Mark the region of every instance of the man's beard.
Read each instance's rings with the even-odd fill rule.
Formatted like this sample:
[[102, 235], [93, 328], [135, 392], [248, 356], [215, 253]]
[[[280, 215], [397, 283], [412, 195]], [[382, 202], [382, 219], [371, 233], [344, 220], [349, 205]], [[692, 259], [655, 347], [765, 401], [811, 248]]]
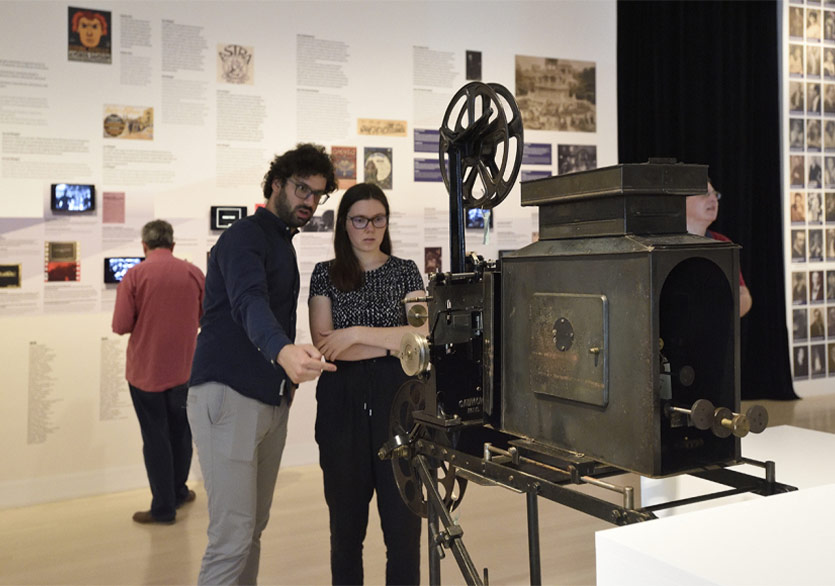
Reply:
[[[278, 196], [277, 207], [278, 217], [289, 227], [294, 228], [298, 228], [307, 224], [313, 215], [313, 208], [310, 207], [303, 203], [293, 208], [290, 203], [290, 198], [284, 186]], [[299, 218], [294, 212], [300, 208], [306, 209], [310, 211], [310, 217], [306, 219]]]

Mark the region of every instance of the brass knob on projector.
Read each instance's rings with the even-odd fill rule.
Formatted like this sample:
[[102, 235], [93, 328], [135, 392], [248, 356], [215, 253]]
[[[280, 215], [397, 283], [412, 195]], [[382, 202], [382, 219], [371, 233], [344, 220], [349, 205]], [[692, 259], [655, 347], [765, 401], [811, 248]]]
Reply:
[[404, 372], [410, 376], [418, 376], [428, 373], [430, 363], [429, 358], [429, 344], [427, 338], [414, 332], [409, 332], [401, 338], [399, 354], [401, 366]]
[[426, 307], [422, 305], [414, 305], [407, 311], [407, 323], [413, 327], [420, 327], [428, 320], [428, 313]]

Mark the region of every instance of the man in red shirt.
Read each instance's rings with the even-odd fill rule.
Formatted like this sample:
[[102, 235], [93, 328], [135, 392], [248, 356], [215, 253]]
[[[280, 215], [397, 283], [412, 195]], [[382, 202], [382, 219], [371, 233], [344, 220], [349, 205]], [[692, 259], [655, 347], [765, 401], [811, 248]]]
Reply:
[[[709, 180], [707, 186], [707, 192], [702, 195], [695, 195], [686, 197], [686, 213], [687, 231], [692, 234], [709, 237], [721, 241], [731, 241], [727, 236], [707, 229], [717, 218], [721, 194], [717, 192]], [[746, 315], [751, 308], [753, 303], [751, 294], [740, 271], [739, 278], [739, 299], [740, 317]]]
[[173, 227], [165, 220], [153, 220], [142, 228], [142, 246], [147, 259], [127, 271], [118, 288], [111, 329], [118, 334], [131, 333], [127, 348], [126, 377], [142, 434], [144, 459], [152, 494], [151, 509], [134, 513], [133, 520], [139, 523], [174, 523], [178, 505], [195, 500], [195, 493], [186, 487], [192, 456], [192, 438], [186, 411], [189, 378], [202, 308], [204, 276], [199, 268], [173, 256]]

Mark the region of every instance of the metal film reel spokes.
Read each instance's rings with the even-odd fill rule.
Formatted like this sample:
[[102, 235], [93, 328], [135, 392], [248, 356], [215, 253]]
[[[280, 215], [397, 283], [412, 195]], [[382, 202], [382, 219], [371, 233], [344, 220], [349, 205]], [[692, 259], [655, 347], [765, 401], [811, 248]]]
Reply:
[[[395, 438], [405, 436], [414, 426], [413, 412], [426, 410], [427, 385], [420, 380], [412, 379], [405, 382], [396, 392], [392, 405], [389, 423], [389, 437]], [[392, 457], [392, 466], [395, 480], [401, 495], [408, 508], [423, 518], [428, 517], [428, 499], [419, 476], [412, 463], [413, 452], [409, 449], [409, 457]], [[436, 468], [438, 480], [437, 487], [443, 501], [448, 510], [454, 510], [460, 503], [466, 488], [466, 480], [455, 476], [455, 467], [443, 461], [426, 457], [430, 467]], [[419, 433], [419, 438], [443, 445], [449, 446], [449, 440], [443, 432], [422, 427]], [[418, 438], [411, 438], [410, 446]]]
[[453, 149], [461, 155], [463, 189], [461, 195], [465, 208], [491, 209], [503, 201], [515, 182], [521, 165], [523, 145], [523, 128], [521, 115], [514, 97], [504, 86], [494, 83], [471, 82], [460, 89], [453, 97], [447, 108], [440, 130], [439, 153], [441, 173], [447, 190], [451, 190], [450, 175], [445, 159]]

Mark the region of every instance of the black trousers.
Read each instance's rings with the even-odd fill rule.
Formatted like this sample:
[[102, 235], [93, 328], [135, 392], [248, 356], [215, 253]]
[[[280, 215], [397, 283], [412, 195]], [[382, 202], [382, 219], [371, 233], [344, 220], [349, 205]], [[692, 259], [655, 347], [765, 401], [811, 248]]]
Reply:
[[368, 522], [369, 503], [375, 490], [387, 554], [386, 584], [420, 584], [420, 545], [421, 519], [405, 506], [395, 482], [390, 461], [381, 461], [376, 452], [388, 439], [388, 425], [393, 395], [407, 378], [396, 358], [388, 357], [352, 362], [338, 361], [336, 373], [323, 372], [317, 386], [317, 413], [315, 433], [320, 450], [320, 463], [324, 479], [324, 491], [330, 514], [332, 584], [363, 584], [362, 550]]
[[151, 513], [155, 519], [164, 520], [174, 519], [177, 506], [189, 495], [186, 483], [189, 473], [192, 456], [192, 436], [187, 417], [186, 408], [188, 388], [185, 384], [160, 392], [146, 392], [129, 384], [130, 394], [138, 419], [143, 441], [143, 456], [152, 494]]

